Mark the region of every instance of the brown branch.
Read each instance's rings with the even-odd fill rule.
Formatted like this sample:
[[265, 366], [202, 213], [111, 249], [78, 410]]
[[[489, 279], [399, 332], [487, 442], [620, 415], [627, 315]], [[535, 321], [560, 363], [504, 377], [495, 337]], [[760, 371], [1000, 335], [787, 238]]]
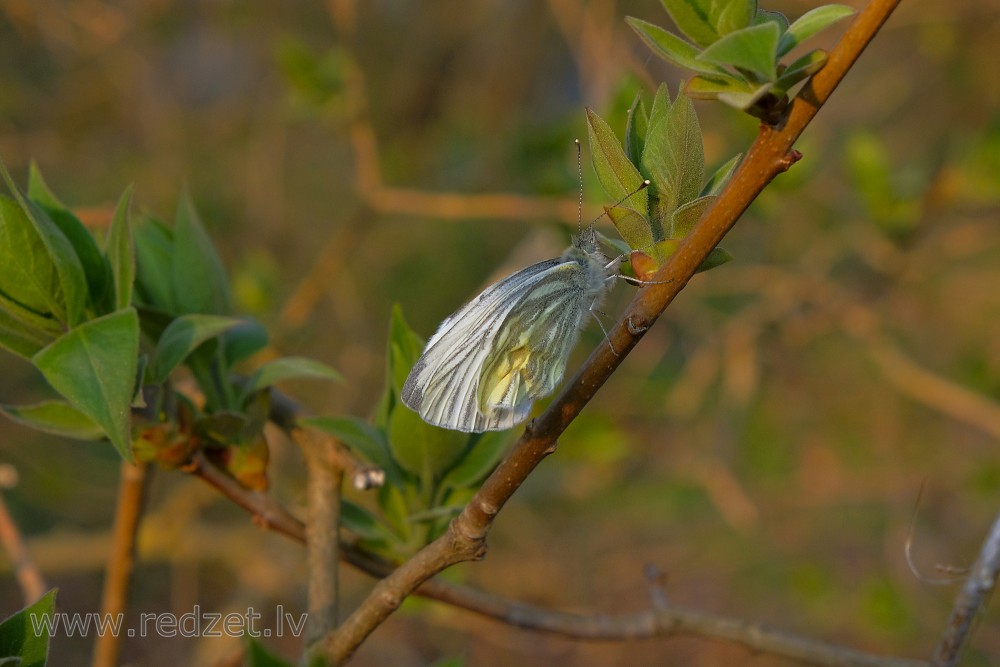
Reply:
[[[728, 640], [754, 649], [830, 667], [924, 667], [928, 663], [882, 657], [833, 646], [765, 627], [667, 604], [658, 604], [654, 610], [629, 614], [580, 614], [560, 611], [505, 599], [464, 585], [432, 579], [424, 582], [415, 590], [416, 594], [522, 629], [589, 641], [615, 641], [683, 636]], [[267, 495], [247, 490], [213, 465], [200, 458], [189, 470], [252, 514], [257, 524], [304, 544], [306, 540], [305, 526]], [[340, 545], [340, 558], [363, 572], [381, 578], [390, 576], [395, 566], [343, 541]]]
[[765, 186], [800, 157], [791, 147], [898, 4], [898, 0], [873, 0], [861, 11], [831, 53], [825, 67], [815, 75], [793, 104], [788, 118], [782, 127], [763, 126], [749, 152], [722, 193], [663, 268], [652, 280], [659, 283], [641, 290], [607, 338], [544, 413], [531, 423], [512, 451], [488, 479], [443, 536], [431, 543], [374, 587], [369, 596], [335, 633], [325, 639], [326, 659], [333, 664], [343, 664], [370, 633], [390, 615], [424, 581], [454, 563], [481, 558], [485, 553], [485, 538], [496, 515], [540, 461], [555, 449], [557, 439], [691, 278], [699, 266]]
[[342, 472], [337, 466], [333, 456], [336, 445], [331, 438], [310, 430], [298, 429], [293, 432], [293, 437], [305, 456], [308, 475], [307, 493], [308, 503], [308, 519], [305, 527], [308, 558], [308, 624], [306, 630], [306, 646], [311, 646], [317, 639], [337, 627], [339, 545], [340, 503]]
[[933, 667], [951, 667], [957, 664], [962, 646], [968, 637], [975, 617], [996, 586], [1000, 569], [1000, 515], [998, 515], [984, 543], [977, 561], [956, 598], [948, 623], [932, 660]]
[[[105, 575], [101, 608], [102, 617], [108, 618], [124, 613], [127, 607], [128, 591], [134, 566], [136, 539], [143, 510], [148, 466], [145, 462], [130, 463], [122, 461], [112, 542]], [[121, 647], [119, 633], [106, 633], [99, 635], [95, 644], [92, 662], [93, 667], [116, 667]]]
[[26, 605], [34, 602], [41, 598], [48, 589], [43, 576], [32, 559], [17, 525], [9, 512], [1, 494], [0, 495], [0, 544], [7, 553], [14, 568], [15, 574], [22, 591], [22, 595]]

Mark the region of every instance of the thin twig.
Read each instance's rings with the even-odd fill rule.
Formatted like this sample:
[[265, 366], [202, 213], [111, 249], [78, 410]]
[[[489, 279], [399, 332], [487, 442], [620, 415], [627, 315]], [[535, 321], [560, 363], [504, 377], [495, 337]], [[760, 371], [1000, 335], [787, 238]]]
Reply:
[[308, 505], [308, 517], [305, 528], [308, 557], [308, 622], [305, 639], [307, 647], [337, 626], [339, 546], [340, 501], [342, 472], [337, 466], [333, 456], [335, 444], [330, 437], [311, 430], [298, 429], [293, 432], [293, 437], [305, 456], [308, 475], [307, 493]]
[[30, 604], [41, 598], [48, 589], [43, 576], [31, 558], [20, 531], [8, 510], [1, 493], [0, 495], [0, 543], [8, 555], [15, 570], [15, 574], [22, 591], [22, 596], [26, 604]]
[[763, 126], [750, 151], [724, 190], [664, 267], [651, 279], [654, 283], [639, 292], [603, 344], [597, 348], [564, 390], [528, 428], [513, 450], [488, 479], [443, 536], [432, 542], [374, 587], [367, 599], [325, 642], [328, 662], [343, 664], [372, 631], [386, 619], [421, 583], [454, 563], [481, 558], [485, 553], [485, 538], [498, 512], [534, 469], [555, 448], [557, 439], [696, 272], [698, 267], [767, 184], [800, 157], [791, 147], [895, 8], [899, 0], [873, 0], [858, 15], [831, 53], [825, 67], [816, 74], [792, 105], [789, 116], [782, 127]]
[[957, 664], [962, 647], [968, 637], [975, 617], [996, 586], [1000, 569], [1000, 516], [999, 514], [985, 540], [978, 559], [965, 583], [957, 596], [946, 628], [940, 641], [932, 661], [933, 667], [951, 667]]
[[[725, 639], [749, 647], [827, 667], [926, 667], [927, 663], [902, 659], [886, 658], [832, 646], [772, 629], [661, 602], [652, 610], [629, 614], [592, 613], [584, 614], [565, 612], [502, 598], [464, 585], [431, 579], [422, 583], [414, 593], [515, 627], [576, 639], [596, 641], [614, 641], [689, 636], [711, 639]], [[244, 489], [233, 479], [203, 459], [199, 459], [199, 465], [189, 470], [254, 515], [255, 523], [304, 544], [306, 540], [304, 525], [267, 495]], [[342, 541], [340, 545], [340, 558], [363, 572], [376, 577], [387, 577], [395, 566]]]
[[[112, 542], [105, 575], [101, 608], [102, 617], [109, 618], [124, 614], [127, 607], [128, 591], [134, 566], [134, 559], [137, 533], [143, 510], [148, 466], [144, 461], [133, 464], [122, 461]], [[92, 667], [115, 667], [118, 663], [121, 646], [119, 633], [107, 633], [99, 634], [95, 644], [92, 662]]]

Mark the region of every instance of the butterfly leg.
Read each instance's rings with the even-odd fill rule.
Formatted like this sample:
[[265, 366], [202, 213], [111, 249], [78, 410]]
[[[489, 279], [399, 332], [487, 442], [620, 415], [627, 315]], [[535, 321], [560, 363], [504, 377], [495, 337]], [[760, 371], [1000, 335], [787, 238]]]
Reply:
[[605, 337], [612, 352], [616, 356], [620, 356], [615, 349], [606, 329], [599, 315], [606, 315], [604, 312], [594, 307], [597, 303], [596, 299], [589, 309], [590, 314], [596, 319]]

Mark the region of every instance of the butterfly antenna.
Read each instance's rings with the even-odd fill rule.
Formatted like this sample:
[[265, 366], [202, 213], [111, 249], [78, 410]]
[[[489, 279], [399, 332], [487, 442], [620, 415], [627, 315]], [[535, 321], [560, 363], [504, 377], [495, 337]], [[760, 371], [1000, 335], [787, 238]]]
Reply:
[[577, 151], [578, 183], [579, 181], [578, 210], [578, 235], [582, 234], [582, 212], [584, 192], [583, 188], [582, 151], [580, 139], [574, 139]]
[[[617, 201], [609, 207], [606, 207], [605, 212], [596, 218], [591, 222], [591, 226], [599, 220], [610, 211], [609, 210], [619, 207], [626, 201], [649, 186], [651, 183], [650, 179], [645, 179], [637, 188]], [[581, 204], [582, 202], [582, 191], [581, 193]]]

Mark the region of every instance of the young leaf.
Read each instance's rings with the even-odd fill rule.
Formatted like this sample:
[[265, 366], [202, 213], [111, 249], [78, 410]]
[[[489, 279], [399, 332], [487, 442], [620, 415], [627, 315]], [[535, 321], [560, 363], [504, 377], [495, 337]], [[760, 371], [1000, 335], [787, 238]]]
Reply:
[[251, 638], [247, 640], [246, 660], [247, 658], [246, 667], [295, 667], [296, 663], [286, 661], [272, 654], [266, 650], [260, 642], [255, 639]]
[[754, 20], [754, 24], [761, 24], [767, 22], [773, 22], [779, 27], [779, 31], [783, 34], [789, 26], [789, 21], [781, 12], [758, 9]]
[[145, 304], [158, 310], [173, 314], [182, 314], [174, 294], [173, 277], [173, 258], [175, 250], [172, 230], [161, 222], [151, 217], [143, 216], [133, 228], [136, 257], [136, 296]]
[[18, 230], [19, 235], [31, 238], [30, 245], [34, 248], [31, 257], [40, 257], [42, 253], [38, 251], [38, 243], [43, 248], [46, 259], [38, 271], [54, 271], [54, 290], [49, 298], [57, 304], [56, 310], [50, 311], [68, 326], [74, 326], [82, 321], [87, 298], [87, 283], [83, 268], [73, 246], [63, 233], [48, 217], [41, 208], [25, 198], [17, 187], [2, 161], [0, 161], [0, 175], [6, 183], [23, 215], [30, 224], [30, 228]]
[[131, 304], [136, 268], [135, 250], [132, 235], [129, 213], [132, 196], [132, 189], [130, 185], [122, 195], [117, 205], [108, 233], [106, 243], [106, 252], [111, 269], [114, 282], [114, 301], [116, 309], [125, 308]]
[[130, 445], [130, 409], [136, 378], [139, 337], [139, 321], [135, 310], [130, 307], [85, 323], [73, 329], [36, 354], [32, 360], [52, 387], [73, 405], [102, 428], [124, 459], [132, 461]]
[[182, 312], [187, 313], [216, 314], [223, 315], [232, 311], [232, 301], [228, 279], [221, 261], [197, 214], [189, 195], [185, 192], [179, 201], [174, 231], [174, 244], [172, 262], [172, 281], [175, 295]]
[[40, 206], [54, 224], [60, 229], [73, 248], [85, 274], [90, 300], [95, 306], [102, 304], [108, 290], [110, 281], [109, 268], [91, 234], [79, 220], [56, 196], [49, 188], [36, 164], [32, 162], [29, 168], [28, 198]]
[[679, 239], [686, 237], [701, 218], [717, 197], [714, 195], [707, 195], [695, 199], [680, 206], [674, 213], [672, 217], [671, 232], [668, 238]]
[[398, 406], [390, 415], [388, 427], [388, 441], [394, 458], [402, 468], [427, 482], [431, 482], [455, 463], [464, 450], [469, 436], [464, 433], [444, 429], [425, 423], [414, 411]]
[[757, 0], [724, 0], [723, 2], [711, 2], [712, 21], [718, 34], [722, 36], [749, 26], [756, 16], [757, 8]]
[[258, 322], [250, 318], [243, 318], [240, 325], [226, 331], [222, 337], [224, 353], [227, 366], [231, 366], [237, 362], [254, 354], [267, 346], [268, 342], [267, 330]]
[[698, 60], [699, 50], [695, 47], [675, 35], [656, 25], [633, 17], [627, 17], [626, 21], [643, 41], [659, 56], [669, 62], [680, 67], [704, 74], [721, 74], [726, 73], [724, 69], [712, 64]]
[[37, 315], [65, 322], [67, 316], [61, 296], [61, 288], [55, 267], [45, 246], [21, 207], [13, 200], [0, 194], [0, 291], [16, 304]]
[[852, 7], [838, 4], [831, 4], [818, 7], [804, 14], [790, 25], [781, 37], [777, 51], [779, 57], [785, 55], [799, 44], [838, 21], [856, 13]]
[[166, 328], [158, 341], [146, 372], [146, 379], [149, 384], [159, 384], [165, 381], [171, 372], [185, 360], [192, 352], [209, 339], [219, 336], [224, 332], [243, 323], [241, 319], [211, 315], [203, 315], [194, 314], [177, 317]]
[[13, 667], [45, 667], [47, 661], [50, 635], [52, 625], [57, 589], [52, 589], [36, 602], [0, 622], [0, 657], [7, 665], [6, 658], [15, 658], [14, 662], [9, 664]]
[[[54, 322], [36, 315], [16, 304], [10, 302], [0, 295], [0, 346], [12, 353], [28, 360], [41, 349], [55, 340], [59, 333], [58, 329]], [[25, 318], [30, 318], [39, 322], [41, 326], [34, 326], [25, 322]]]
[[710, 195], [717, 195], [728, 182], [742, 158], [743, 154], [741, 153], [731, 158], [717, 169], [704, 185], [700, 193], [701, 196]]
[[661, 0], [661, 3], [679, 30], [692, 41], [702, 46], [708, 46], [720, 37], [709, 17], [711, 0]]
[[19, 406], [11, 405], [0, 405], [0, 412], [12, 420], [36, 430], [72, 439], [88, 441], [100, 440], [106, 436], [106, 432], [90, 418], [66, 402], [57, 400], [49, 400], [30, 405]]
[[647, 196], [644, 189], [637, 192], [644, 180], [638, 169], [631, 163], [610, 126], [588, 107], [586, 111], [588, 122], [588, 135], [594, 168], [601, 183], [608, 195], [615, 201], [645, 214], [647, 210]]
[[385, 525], [366, 509], [346, 499], [341, 499], [341, 516], [344, 527], [363, 539], [372, 541], [391, 542], [395, 541], [395, 536]]
[[648, 130], [649, 118], [643, 99], [641, 90], [637, 95], [628, 113], [625, 132], [625, 152], [630, 161], [635, 165], [639, 165]]
[[621, 206], [617, 207], [605, 207], [606, 212], [622, 239], [627, 243], [629, 248], [645, 248], [651, 246], [655, 240], [653, 232], [646, 217], [633, 209]]
[[441, 482], [442, 487], [452, 489], [468, 488], [479, 483], [493, 470], [503, 457], [511, 440], [511, 432], [494, 431], [484, 433], [471, 443], [466, 453], [451, 470], [446, 473]]
[[776, 77], [776, 58], [780, 29], [774, 22], [766, 22], [730, 33], [709, 46], [698, 56], [699, 60], [721, 66], [728, 66], [754, 73], [763, 81], [774, 81]]
[[656, 187], [655, 193], [664, 212], [670, 214], [680, 205], [695, 198], [700, 190], [704, 172], [704, 158], [701, 132], [692, 102], [687, 98], [679, 97], [659, 122], [650, 124], [643, 159], [643, 173], [647, 174]]
[[255, 373], [248, 384], [248, 389], [252, 391], [261, 390], [278, 382], [290, 379], [316, 379], [343, 382], [342, 375], [328, 366], [318, 361], [301, 357], [283, 357], [267, 363], [260, 367]]
[[784, 95], [791, 87], [820, 70], [827, 61], [827, 53], [819, 48], [806, 54], [789, 65], [780, 75], [772, 90], [775, 95]]

